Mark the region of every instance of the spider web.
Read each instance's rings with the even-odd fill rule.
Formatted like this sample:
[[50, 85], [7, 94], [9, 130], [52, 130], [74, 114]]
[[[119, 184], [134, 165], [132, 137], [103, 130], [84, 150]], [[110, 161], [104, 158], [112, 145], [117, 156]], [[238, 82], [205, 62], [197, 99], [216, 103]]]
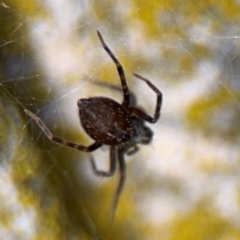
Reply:
[[[126, 157], [127, 165], [127, 181], [116, 216], [117, 221], [121, 222], [123, 231], [127, 218], [136, 219], [140, 226], [132, 226], [131, 233], [138, 239], [146, 239], [141, 226], [148, 227], [152, 237], [170, 233], [170, 229], [177, 229], [178, 224], [187, 225], [187, 219], [193, 216], [193, 222], [199, 221], [196, 217], [199, 212], [214, 215], [214, 222], [224, 221], [228, 229], [237, 229], [235, 233], [220, 232], [227, 238], [239, 236], [240, 209], [239, 204], [239, 131], [240, 102], [239, 59], [240, 34], [238, 13], [239, 9], [238, 3], [231, 2], [228, 7], [217, 2], [214, 8], [207, 5], [184, 5], [185, 10], [170, 2], [143, 3], [127, 2], [103, 3], [65, 0], [28, 4], [15, 4], [1, 1], [1, 23], [7, 23], [6, 30], [2, 31], [0, 38], [1, 61], [2, 61], [0, 86], [2, 103], [1, 124], [3, 131], [0, 156], [1, 166], [1, 189], [2, 209], [0, 213], [2, 219], [0, 230], [5, 239], [31, 239], [41, 232], [43, 237], [60, 239], [57, 233], [67, 236], [73, 235], [85, 239], [89, 235], [96, 239], [101, 236], [100, 223], [107, 222], [107, 215], [118, 176], [107, 179], [97, 178], [92, 174], [89, 162], [90, 154], [85, 154], [53, 144], [44, 135], [34, 122], [23, 113], [24, 108], [31, 110], [41, 118], [53, 133], [63, 138], [77, 143], [90, 144], [91, 140], [84, 132], [79, 123], [76, 103], [79, 98], [101, 95], [121, 101], [121, 92], [96, 84], [96, 81], [121, 86], [115, 66], [101, 46], [96, 34], [97, 29], [101, 32], [107, 44], [118, 58], [124, 67], [129, 87], [135, 94], [139, 105], [144, 107], [148, 113], [153, 113], [156, 98], [153, 92], [142, 83], [132, 77], [132, 72], [136, 72], [151, 80], [163, 93], [163, 105], [161, 118], [158, 123], [150, 126], [154, 132], [153, 142], [148, 146], [140, 146], [140, 151], [131, 157]], [[99, 168], [107, 169], [109, 164], [107, 146], [91, 154], [96, 160]], [[41, 218], [49, 223], [51, 219], [62, 219], [58, 226], [52, 225], [47, 226], [41, 223]], [[103, 238], [109, 239], [114, 227], [110, 231], [106, 224], [107, 233]], [[48, 213], [52, 211], [54, 205], [58, 210], [49, 217]], [[118, 239], [130, 239], [130, 237], [120, 235]], [[65, 229], [64, 221], [69, 223]], [[166, 224], [172, 227], [164, 229]]]

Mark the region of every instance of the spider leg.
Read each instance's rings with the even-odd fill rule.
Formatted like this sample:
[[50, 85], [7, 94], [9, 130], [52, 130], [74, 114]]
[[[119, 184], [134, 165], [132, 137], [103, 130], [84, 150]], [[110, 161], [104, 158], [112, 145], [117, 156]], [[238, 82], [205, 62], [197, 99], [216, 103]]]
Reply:
[[160, 112], [162, 103], [162, 95], [161, 91], [156, 88], [150, 81], [143, 77], [137, 74], [132, 74], [136, 77], [142, 80], [147, 83], [147, 84], [157, 95], [157, 101], [154, 116], [152, 117], [145, 113], [140, 109], [136, 107], [131, 107], [129, 108], [131, 116], [135, 116], [140, 118], [151, 123], [156, 123], [160, 116]]
[[110, 149], [110, 167], [109, 171], [102, 171], [97, 169], [97, 167], [93, 158], [91, 158], [91, 162], [92, 168], [95, 174], [99, 176], [108, 177], [112, 176], [114, 173], [116, 169], [116, 161], [117, 147], [115, 146], [111, 146]]
[[61, 145], [72, 148], [82, 151], [87, 152], [91, 152], [95, 150], [101, 146], [102, 144], [98, 142], [94, 142], [94, 143], [88, 146], [85, 146], [70, 142], [66, 140], [56, 136], [54, 136], [44, 123], [40, 118], [30, 111], [26, 109], [24, 109], [25, 113], [33, 119], [38, 125], [42, 130], [45, 135], [53, 142], [58, 144]]
[[[122, 88], [120, 88], [120, 87], [113, 84], [108, 83], [103, 81], [101, 81], [97, 79], [95, 79], [91, 80], [92, 83], [100, 87], [104, 87], [109, 89], [120, 93], [122, 92]], [[128, 105], [136, 105], [137, 103], [136, 97], [134, 93], [129, 90], [130, 100], [130, 104]]]
[[138, 151], [139, 151], [139, 147], [136, 145], [134, 145], [133, 148], [130, 148], [129, 151], [127, 151], [126, 155], [129, 156], [133, 155], [134, 154]]
[[120, 176], [119, 182], [115, 193], [111, 208], [111, 213], [110, 222], [112, 223], [114, 219], [114, 215], [116, 211], [120, 196], [122, 192], [124, 185], [126, 177], [126, 167], [124, 157], [124, 153], [120, 147], [118, 150], [118, 160], [119, 164]]
[[118, 60], [114, 55], [107, 45], [104, 41], [102, 36], [100, 32], [98, 30], [97, 33], [103, 47], [110, 57], [111, 57], [115, 64], [117, 68], [118, 73], [121, 80], [122, 87], [124, 98], [122, 105], [126, 108], [128, 108], [130, 103], [130, 96], [128, 87], [126, 81], [126, 79], [123, 68], [119, 61]]

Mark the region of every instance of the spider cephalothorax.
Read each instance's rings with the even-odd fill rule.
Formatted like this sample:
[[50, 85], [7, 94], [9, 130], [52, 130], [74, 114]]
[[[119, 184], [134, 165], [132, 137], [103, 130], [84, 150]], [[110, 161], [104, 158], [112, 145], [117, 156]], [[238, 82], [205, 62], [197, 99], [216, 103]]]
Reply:
[[24, 110], [39, 126], [50, 140], [58, 144], [86, 152], [91, 152], [97, 149], [103, 145], [110, 145], [110, 166], [109, 171], [104, 171], [98, 170], [93, 159], [91, 158], [92, 167], [96, 175], [109, 177], [113, 175], [115, 171], [117, 161], [119, 165], [120, 178], [113, 202], [111, 215], [113, 216], [121, 193], [123, 188], [125, 177], [125, 163], [124, 156], [125, 154], [129, 155], [135, 153], [138, 149], [137, 144], [149, 144], [152, 139], [153, 132], [145, 125], [145, 121], [150, 123], [154, 123], [159, 119], [162, 100], [162, 94], [149, 80], [135, 73], [134, 76], [143, 81], [157, 94], [157, 101], [154, 116], [152, 117], [145, 113], [142, 109], [135, 107], [130, 100], [132, 98], [128, 88], [123, 68], [117, 59], [105, 43], [99, 31], [96, 31], [103, 47], [112, 59], [116, 65], [121, 82], [123, 94], [123, 101], [121, 104], [112, 99], [105, 97], [95, 97], [79, 99], [77, 103], [79, 110], [80, 121], [85, 131], [95, 142], [88, 146], [81, 145], [73, 143], [53, 135], [40, 118], [30, 111], [26, 109]]

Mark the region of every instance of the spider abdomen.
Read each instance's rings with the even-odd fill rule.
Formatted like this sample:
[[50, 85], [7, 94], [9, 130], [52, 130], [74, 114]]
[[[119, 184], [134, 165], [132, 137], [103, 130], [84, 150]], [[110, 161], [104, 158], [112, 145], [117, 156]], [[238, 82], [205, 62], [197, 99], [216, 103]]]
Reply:
[[82, 126], [89, 135], [95, 140], [102, 143], [110, 145], [114, 145], [123, 143], [134, 137], [135, 131], [132, 125], [131, 120], [127, 113], [121, 105], [117, 102], [111, 99], [103, 97], [92, 97], [94, 98], [82, 99], [78, 100], [79, 114]]

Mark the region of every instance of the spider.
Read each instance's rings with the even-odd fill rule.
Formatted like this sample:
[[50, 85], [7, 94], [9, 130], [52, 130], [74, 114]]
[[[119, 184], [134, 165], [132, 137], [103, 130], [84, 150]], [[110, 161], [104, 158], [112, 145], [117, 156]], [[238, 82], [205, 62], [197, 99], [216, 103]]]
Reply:
[[24, 108], [25, 113], [34, 120], [49, 139], [55, 143], [85, 152], [91, 152], [99, 148], [103, 145], [110, 145], [110, 166], [108, 171], [98, 170], [93, 158], [91, 158], [91, 165], [93, 170], [96, 175], [106, 177], [110, 177], [115, 173], [117, 162], [119, 166], [120, 174], [119, 182], [111, 206], [111, 215], [113, 216], [116, 210], [123, 188], [126, 176], [126, 169], [124, 155], [130, 155], [138, 151], [137, 144], [148, 144], [152, 141], [153, 132], [145, 124], [144, 122], [155, 123], [159, 120], [162, 101], [162, 93], [147, 79], [135, 73], [133, 75], [137, 78], [145, 82], [157, 95], [157, 99], [154, 116], [152, 117], [147, 114], [141, 109], [132, 105], [131, 99], [133, 99], [133, 95], [129, 90], [127, 85], [123, 67], [107, 45], [99, 31], [96, 32], [103, 47], [115, 64], [121, 81], [123, 97], [123, 100], [121, 104], [110, 98], [100, 96], [98, 97], [82, 98], [77, 101], [80, 121], [83, 128], [86, 132], [95, 142], [88, 146], [81, 145], [71, 142], [54, 135], [51, 132], [40, 118], [30, 111]]

